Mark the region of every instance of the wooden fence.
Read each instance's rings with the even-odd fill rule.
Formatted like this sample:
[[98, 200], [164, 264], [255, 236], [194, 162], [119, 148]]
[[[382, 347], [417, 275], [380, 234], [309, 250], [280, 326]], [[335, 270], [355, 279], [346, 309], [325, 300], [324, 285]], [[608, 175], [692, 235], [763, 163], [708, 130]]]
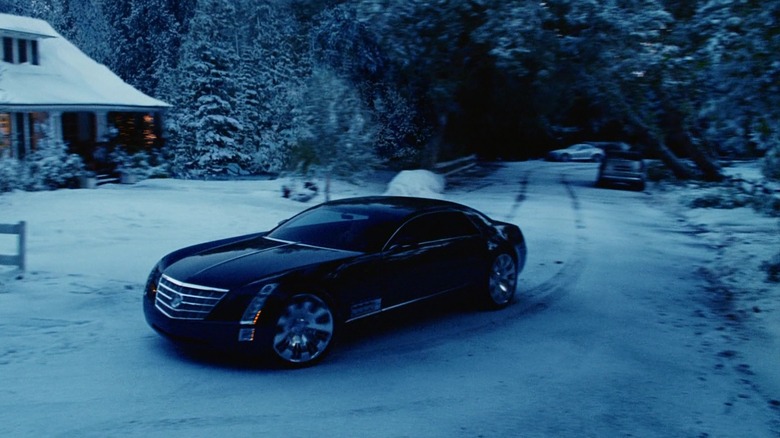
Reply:
[[475, 166], [476, 166], [477, 162], [476, 154], [446, 162], [442, 162], [435, 164], [434, 169], [437, 173], [447, 176], [459, 172], [463, 171]]
[[0, 254], [0, 265], [6, 265], [17, 266], [22, 272], [25, 268], [26, 244], [26, 223], [23, 221], [16, 224], [0, 224], [0, 234], [14, 234], [18, 235], [18, 255], [6, 255]]

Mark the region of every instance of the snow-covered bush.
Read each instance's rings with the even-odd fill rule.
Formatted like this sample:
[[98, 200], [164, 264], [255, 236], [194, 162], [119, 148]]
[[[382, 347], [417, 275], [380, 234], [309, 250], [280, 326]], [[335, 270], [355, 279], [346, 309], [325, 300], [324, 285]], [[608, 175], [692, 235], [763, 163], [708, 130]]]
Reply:
[[67, 153], [67, 147], [64, 143], [43, 141], [38, 150], [28, 156], [24, 164], [27, 169], [27, 175], [26, 188], [30, 190], [49, 190], [68, 187], [77, 187], [79, 179], [82, 175], [84, 170], [84, 163], [81, 156]]
[[722, 184], [718, 184], [704, 189], [703, 193], [699, 195], [690, 202], [690, 206], [694, 208], [704, 208], [731, 209], [743, 207], [750, 207], [763, 214], [775, 217], [780, 216], [780, 197], [772, 187], [763, 185], [767, 182], [754, 182], [737, 179], [731, 179]]
[[780, 282], [780, 252], [771, 259], [767, 261], [762, 264], [762, 269], [767, 272], [767, 279], [768, 281], [777, 283]]
[[763, 167], [763, 173], [768, 178], [776, 181], [780, 181], [780, 137], [773, 147], [768, 150], [764, 158]]
[[0, 193], [7, 192], [24, 187], [20, 180], [22, 175], [23, 170], [18, 160], [1, 155], [0, 156]]
[[170, 172], [170, 163], [167, 157], [165, 150], [140, 151], [130, 155], [124, 148], [116, 148], [110, 155], [111, 162], [116, 164], [116, 171], [122, 173], [132, 175], [138, 179], [155, 178], [163, 178], [169, 176]]
[[393, 196], [405, 196], [435, 198], [441, 198], [445, 188], [445, 181], [444, 177], [427, 170], [418, 169], [402, 171], [391, 180], [384, 195]]

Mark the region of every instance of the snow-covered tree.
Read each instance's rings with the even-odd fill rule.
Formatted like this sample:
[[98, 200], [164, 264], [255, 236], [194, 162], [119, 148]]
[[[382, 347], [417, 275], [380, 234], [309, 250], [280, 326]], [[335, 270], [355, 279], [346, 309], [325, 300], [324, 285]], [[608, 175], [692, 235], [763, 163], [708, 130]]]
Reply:
[[289, 134], [295, 143], [292, 153], [293, 163], [300, 172], [307, 173], [318, 173], [326, 176], [359, 177], [376, 164], [374, 145], [375, 134], [369, 113], [362, 102], [356, 89], [346, 80], [340, 77], [330, 69], [317, 67], [301, 93], [297, 98], [294, 113], [294, 125]]
[[730, 1], [702, 0], [690, 25], [691, 33], [697, 37], [693, 41], [697, 44], [696, 61], [706, 67], [699, 79], [707, 88], [700, 114], [705, 134], [710, 141], [716, 144], [720, 152], [729, 155], [766, 155], [766, 172], [776, 178], [780, 177], [778, 162], [780, 143], [780, 59], [777, 55], [780, 51], [780, 2]]
[[432, 127], [430, 138], [426, 139], [421, 159], [428, 167], [442, 156], [454, 153], [448, 150], [451, 145], [446, 138], [450, 116], [460, 110], [456, 96], [459, 89], [485, 61], [485, 52], [474, 37], [474, 31], [480, 27], [486, 19], [484, 3], [465, 0], [444, 0], [433, 2], [414, 0], [367, 0], [356, 5], [358, 19], [367, 22], [377, 37], [380, 48], [397, 71], [392, 77], [398, 90], [405, 96], [416, 100], [420, 119], [424, 119], [427, 125]]
[[241, 150], [240, 138], [243, 127], [236, 112], [237, 88], [236, 73], [239, 63], [234, 30], [239, 17], [232, 1], [224, 0], [204, 0], [199, 1], [191, 23], [189, 37], [182, 46], [182, 56], [177, 69], [177, 78], [182, 97], [176, 112], [172, 114], [175, 119], [176, 170], [185, 175], [199, 177], [211, 177], [229, 174], [242, 173], [250, 157]]
[[131, 0], [129, 14], [122, 22], [122, 26], [125, 30], [126, 42], [121, 46], [123, 70], [126, 74], [125, 80], [146, 93], [153, 94], [157, 90], [161, 72], [167, 74], [169, 65], [175, 64], [175, 58], [178, 54], [180, 42], [179, 25], [171, 10], [169, 0]]
[[252, 0], [245, 0], [237, 3], [242, 19], [238, 41], [240, 60], [237, 78], [239, 85], [237, 108], [244, 126], [241, 149], [252, 158], [248, 170], [253, 173], [279, 172], [287, 166], [291, 145], [288, 133], [292, 127], [292, 108], [294, 95], [299, 92], [311, 71], [311, 58], [304, 43], [306, 35], [290, 8], [283, 3], [263, 3]]

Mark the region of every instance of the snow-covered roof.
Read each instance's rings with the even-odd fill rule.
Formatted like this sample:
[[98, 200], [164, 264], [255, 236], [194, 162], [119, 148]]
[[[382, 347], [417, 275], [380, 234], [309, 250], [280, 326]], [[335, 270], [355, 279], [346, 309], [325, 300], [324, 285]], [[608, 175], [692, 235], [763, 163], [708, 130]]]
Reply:
[[146, 95], [125, 82], [105, 66], [92, 59], [58, 33], [46, 21], [0, 13], [0, 35], [11, 36], [19, 38], [38, 39], [39, 66], [28, 63], [14, 64], [0, 61], [0, 110], [36, 111], [58, 109], [65, 111], [99, 109], [110, 111], [131, 111], [165, 109], [171, 105]]
[[32, 37], [60, 37], [46, 21], [25, 17], [6, 14], [0, 14], [0, 35], [8, 35]]

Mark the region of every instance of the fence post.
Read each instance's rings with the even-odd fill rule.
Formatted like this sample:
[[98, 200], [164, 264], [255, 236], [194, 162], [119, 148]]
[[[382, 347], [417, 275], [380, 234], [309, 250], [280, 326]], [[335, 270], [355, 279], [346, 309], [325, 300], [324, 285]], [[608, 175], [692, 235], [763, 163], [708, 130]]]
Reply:
[[17, 234], [18, 238], [17, 243], [17, 248], [18, 254], [14, 256], [12, 255], [4, 255], [0, 254], [0, 265], [16, 265], [22, 271], [24, 271], [26, 267], [26, 221], [22, 221], [17, 224], [13, 225], [0, 224], [0, 234]]
[[24, 272], [26, 265], [26, 221], [21, 221], [19, 224], [18, 234], [19, 232], [18, 243], [18, 253], [19, 261], [18, 265], [20, 270]]

